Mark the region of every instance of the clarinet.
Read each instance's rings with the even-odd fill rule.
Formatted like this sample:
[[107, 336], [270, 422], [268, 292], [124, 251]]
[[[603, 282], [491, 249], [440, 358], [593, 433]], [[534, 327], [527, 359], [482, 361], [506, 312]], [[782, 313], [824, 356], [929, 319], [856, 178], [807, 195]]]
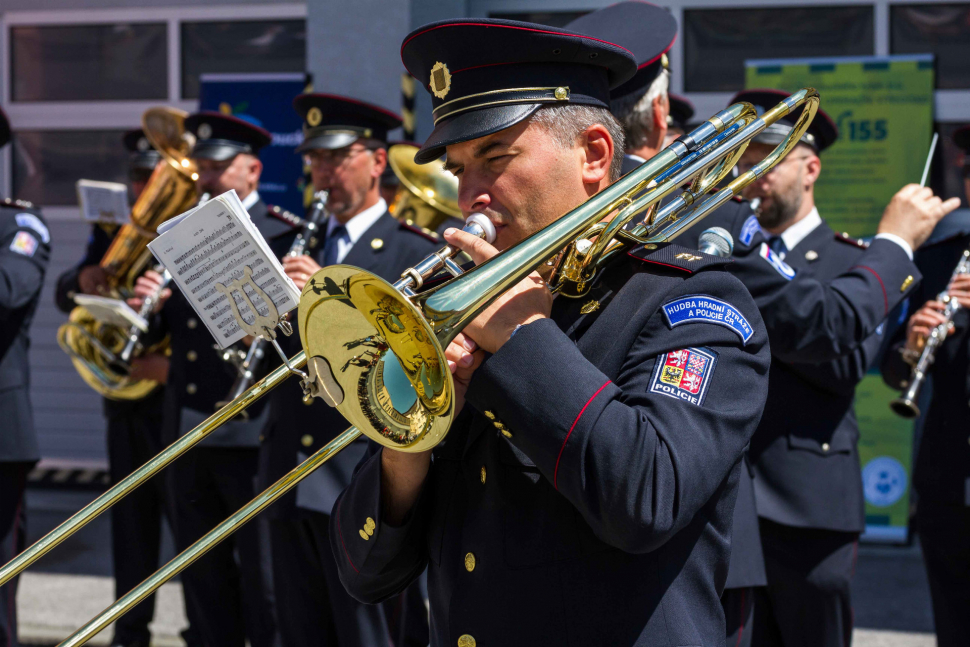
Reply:
[[[141, 342], [142, 330], [136, 325], [132, 325], [128, 331], [126, 344], [122, 351], [109, 360], [109, 368], [121, 375], [127, 376], [131, 374], [131, 361], [134, 354], [141, 349]], [[171, 274], [160, 266], [154, 268], [162, 274], [162, 280], [158, 287], [149, 295], [145, 298], [138, 313], [139, 317], [145, 320], [151, 315], [152, 311], [162, 292], [170, 282], [172, 278]]]
[[[924, 383], [928, 372], [935, 359], [936, 352], [940, 345], [944, 342], [950, 331], [950, 327], [955, 314], [961, 308], [958, 300], [949, 296], [945, 290], [936, 297], [946, 305], [943, 311], [944, 321], [933, 329], [928, 337], [918, 358], [914, 365], [910, 359], [906, 350], [902, 349], [903, 357], [914, 367], [906, 390], [901, 396], [890, 403], [891, 408], [896, 414], [906, 418], [915, 418], [921, 414], [916, 403], [921, 389]], [[970, 272], [970, 249], [966, 249], [951, 276], [948, 286], [958, 275]]]
[[[223, 354], [224, 360], [237, 362], [238, 375], [226, 398], [216, 404], [217, 410], [235, 400], [255, 383], [255, 378], [260, 362], [266, 353], [266, 341], [259, 337], [254, 339], [244, 355], [239, 351], [226, 350]], [[285, 256], [293, 257], [303, 255], [317, 243], [317, 234], [326, 216], [326, 207], [329, 191], [315, 192], [309, 215], [304, 219], [301, 230], [297, 235]], [[239, 417], [249, 418], [245, 411]]]

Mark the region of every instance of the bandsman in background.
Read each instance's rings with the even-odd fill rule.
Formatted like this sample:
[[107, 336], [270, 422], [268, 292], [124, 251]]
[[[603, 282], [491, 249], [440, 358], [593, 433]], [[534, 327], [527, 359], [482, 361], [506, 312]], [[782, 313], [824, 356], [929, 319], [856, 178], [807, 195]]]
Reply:
[[[533, 273], [479, 315], [446, 350], [456, 387], [456, 418], [446, 438], [429, 453], [405, 453], [373, 446], [337, 503], [330, 532], [343, 583], [357, 599], [373, 602], [399, 592], [428, 565], [433, 644], [463, 646], [561, 644], [606, 645], [715, 644], [723, 639], [723, 618], [718, 599], [727, 569], [730, 527], [743, 448], [754, 430], [767, 388], [768, 347], [757, 309], [742, 285], [723, 270], [724, 261], [708, 256], [689, 262], [676, 244], [615, 255], [587, 297], [554, 299], [540, 274]], [[415, 159], [428, 164], [447, 152], [447, 165], [459, 178], [459, 204], [464, 214], [484, 213], [497, 228], [495, 246], [454, 229], [444, 236], [480, 263], [548, 225], [621, 176], [624, 132], [609, 111], [609, 91], [632, 77], [638, 66], [628, 51], [601, 38], [586, 38], [564, 30], [504, 20], [463, 19], [427, 25], [407, 36], [401, 53], [408, 71], [432, 92], [436, 127]], [[702, 322], [670, 328], [663, 308], [699, 293], [723, 299], [747, 324], [745, 332]], [[683, 384], [679, 367], [689, 365], [694, 372]], [[702, 397], [680, 397], [694, 388]]]
[[[901, 390], [908, 386], [912, 370], [931, 331], [945, 321], [941, 313], [946, 305], [936, 296], [944, 292], [960, 306], [953, 318], [953, 328], [937, 351], [930, 370], [933, 377], [932, 396], [925, 417], [921, 441], [917, 453], [913, 484], [919, 496], [916, 515], [921, 546], [930, 586], [938, 647], [955, 647], [970, 644], [970, 534], [970, 400], [970, 274], [960, 274], [950, 281], [958, 263], [970, 246], [970, 229], [965, 227], [927, 245], [916, 254], [916, 263], [923, 275], [923, 282], [910, 298], [914, 311], [905, 327], [899, 330], [883, 360], [882, 373], [887, 384]], [[970, 201], [970, 126], [954, 132], [953, 141], [964, 151], [963, 172], [965, 196]]]
[[[49, 231], [39, 209], [27, 201], [1, 199], [0, 204], [0, 341], [0, 415], [4, 423], [0, 436], [0, 561], [7, 563], [26, 547], [26, 522], [24, 495], [28, 473], [40, 458], [35, 432], [29, 389], [30, 381], [28, 354], [30, 325], [36, 310], [51, 252]], [[0, 589], [0, 647], [18, 646], [16, 606], [17, 577]], [[0, 148], [11, 140], [10, 123], [0, 109]]]
[[[254, 647], [269, 647], [277, 640], [268, 535], [266, 521], [259, 518], [210, 551], [181, 575], [187, 605], [206, 647], [243, 647], [247, 640]], [[181, 552], [255, 496], [260, 434], [269, 414], [264, 402], [248, 408], [248, 419], [231, 421], [215, 431], [173, 465], [168, 474], [175, 523], [176, 545]], [[287, 253], [300, 218], [264, 203], [257, 190], [262, 167], [257, 153], [271, 142], [271, 133], [247, 121], [215, 112], [190, 114], [184, 126], [197, 137], [190, 155], [198, 166], [197, 192], [217, 196], [233, 188], [256, 227], [279, 257]], [[171, 363], [165, 393], [164, 434], [167, 446], [212, 415], [229, 393], [237, 376], [236, 369], [214, 346], [213, 339], [184, 296], [176, 289], [168, 301], [160, 303], [160, 317], [171, 338]], [[152, 292], [158, 286], [159, 275], [151, 271], [137, 281], [140, 297]], [[260, 369], [263, 374], [280, 363], [278, 357], [268, 355]], [[141, 304], [137, 300], [129, 302], [136, 310]]]
[[[283, 258], [283, 267], [300, 290], [320, 267], [337, 263], [357, 266], [393, 282], [401, 272], [445, 244], [434, 234], [400, 222], [391, 215], [380, 190], [387, 165], [387, 132], [401, 126], [401, 118], [387, 110], [352, 98], [322, 94], [306, 94], [295, 98], [294, 107], [303, 119], [304, 141], [297, 150], [304, 155], [316, 191], [328, 191], [327, 220], [306, 255]], [[413, 588], [406, 592], [410, 599], [393, 599], [385, 607], [361, 604], [348, 595], [340, 583], [327, 532], [335, 499], [348, 484], [354, 468], [367, 447], [362, 439], [310, 475], [268, 511], [280, 629], [284, 647], [336, 644], [346, 647], [391, 644], [391, 629], [395, 645], [428, 644], [427, 621], [422, 596]], [[345, 430], [348, 424], [338, 411], [316, 400], [309, 407], [301, 403], [302, 391], [297, 381], [292, 379], [273, 391], [270, 397], [270, 418], [263, 435], [260, 476], [261, 487], [267, 487]], [[297, 334], [280, 341], [289, 354], [303, 349]]]
[[[163, 514], [165, 503], [163, 478], [156, 478], [149, 485], [139, 488], [115, 504], [111, 516], [112, 560], [116, 598], [122, 596], [154, 572], [159, 566]], [[143, 398], [136, 400], [103, 399], [103, 409], [107, 424], [108, 467], [111, 483], [116, 484], [163, 449], [161, 436], [164, 388], [160, 386]], [[119, 229], [117, 225], [96, 223], [92, 226], [84, 257], [78, 265], [58, 277], [55, 298], [59, 309], [68, 314], [75, 307], [74, 296], [78, 294], [100, 295], [107, 286], [107, 276], [100, 263]], [[132, 198], [137, 201], [161, 158], [140, 128], [125, 133], [122, 140], [128, 155], [128, 178]], [[151, 637], [149, 626], [154, 614], [155, 597], [151, 596], [116, 622], [112, 645], [123, 647], [148, 647]], [[159, 353], [135, 358], [132, 363], [133, 379], [139, 379], [149, 373], [164, 383], [168, 368], [168, 359]]]

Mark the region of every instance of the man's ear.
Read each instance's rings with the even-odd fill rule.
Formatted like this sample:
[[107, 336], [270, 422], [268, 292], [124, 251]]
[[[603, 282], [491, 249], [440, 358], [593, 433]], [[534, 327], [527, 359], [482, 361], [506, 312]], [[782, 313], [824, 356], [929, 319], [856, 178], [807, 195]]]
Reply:
[[249, 172], [254, 183], [258, 184], [261, 173], [263, 168], [263, 164], [259, 158], [255, 156], [251, 156], [251, 162], [249, 168]]
[[811, 154], [806, 158], [805, 175], [805, 181], [810, 186], [814, 186], [814, 184], [817, 180], [820, 174], [821, 168], [821, 160], [817, 155]]
[[668, 128], [668, 123], [667, 118], [669, 114], [669, 100], [666, 93], [652, 99], [653, 125], [655, 132], [665, 135]]
[[582, 171], [583, 184], [598, 184], [604, 180], [610, 181], [610, 170], [614, 154], [614, 143], [610, 134], [606, 127], [599, 123], [589, 126], [586, 130], [583, 137], [585, 158]]
[[374, 150], [373, 157], [374, 163], [371, 174], [375, 178], [379, 178], [383, 173], [387, 165], [387, 150], [384, 148], [379, 148]]

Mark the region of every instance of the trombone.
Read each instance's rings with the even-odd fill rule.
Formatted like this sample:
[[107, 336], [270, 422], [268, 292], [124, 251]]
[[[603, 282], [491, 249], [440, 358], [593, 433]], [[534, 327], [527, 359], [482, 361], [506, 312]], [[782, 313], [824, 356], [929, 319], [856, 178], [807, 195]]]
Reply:
[[[18, 557], [0, 569], [0, 585], [260, 397], [310, 360], [304, 391], [337, 407], [353, 425], [63, 642], [66, 647], [83, 644], [293, 487], [319, 466], [363, 434], [381, 445], [408, 452], [427, 451], [443, 439], [454, 417], [453, 384], [443, 350], [468, 323], [510, 287], [546, 262], [555, 265], [550, 287], [564, 297], [580, 297], [588, 291], [607, 262], [618, 253], [636, 245], [653, 245], [671, 240], [765, 174], [795, 146], [815, 115], [820, 97], [809, 87], [787, 98], [759, 118], [751, 104], [741, 103], [727, 108], [630, 173], [532, 236], [465, 273], [452, 259], [458, 249], [447, 246], [410, 269], [393, 285], [367, 272], [346, 265], [320, 269], [304, 287], [298, 312], [302, 351]], [[779, 119], [802, 108], [791, 133], [764, 160], [710, 196], [707, 192], [729, 173], [751, 139]], [[490, 222], [474, 213], [464, 230], [488, 238]], [[455, 276], [451, 281], [418, 294], [425, 281], [442, 269]], [[689, 181], [690, 186], [660, 210], [657, 204]], [[629, 230], [624, 227], [646, 211], [646, 220]]]

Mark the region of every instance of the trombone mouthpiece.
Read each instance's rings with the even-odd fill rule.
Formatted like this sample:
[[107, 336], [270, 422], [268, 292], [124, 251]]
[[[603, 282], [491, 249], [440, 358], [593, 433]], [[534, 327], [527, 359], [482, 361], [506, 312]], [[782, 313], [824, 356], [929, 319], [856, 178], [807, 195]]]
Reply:
[[493, 243], [496, 237], [496, 232], [494, 226], [488, 218], [483, 213], [472, 213], [466, 220], [466, 224], [463, 230], [483, 238], [489, 243]]

